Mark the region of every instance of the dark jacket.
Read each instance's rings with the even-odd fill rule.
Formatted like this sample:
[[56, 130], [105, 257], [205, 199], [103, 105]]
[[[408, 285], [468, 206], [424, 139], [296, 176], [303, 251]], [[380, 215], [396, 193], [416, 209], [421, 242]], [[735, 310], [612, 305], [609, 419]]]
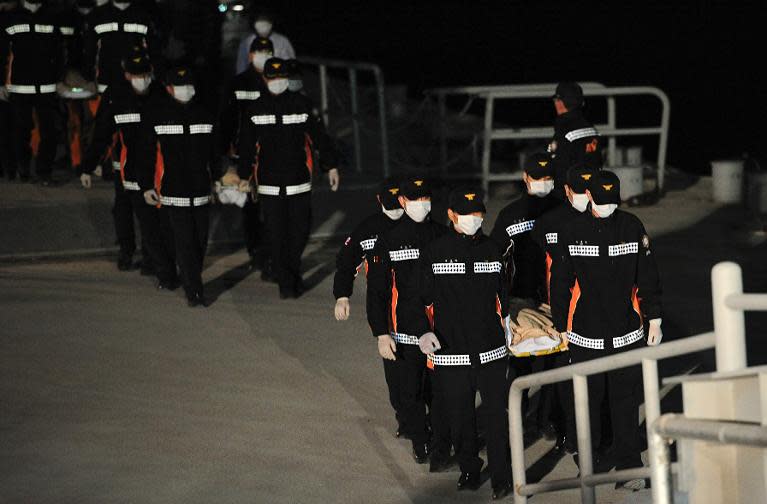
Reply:
[[[50, 94], [56, 91], [55, 84], [60, 81], [63, 73], [64, 55], [60, 27], [57, 19], [46, 7], [42, 7], [35, 13], [19, 7], [2, 15], [0, 38], [0, 68], [3, 72], [3, 84], [9, 85], [8, 91], [26, 94]], [[42, 90], [39, 86], [45, 86]]]
[[473, 236], [466, 236], [451, 229], [448, 233], [432, 242], [428, 247], [421, 261], [423, 280], [423, 303], [433, 309], [434, 331], [442, 347], [437, 354], [468, 354], [472, 356], [506, 346], [505, 319], [508, 314], [508, 298], [502, 268], [502, 255], [496, 243], [479, 231]]
[[604, 350], [613, 349], [612, 339], [637, 331], [643, 324], [643, 319], [650, 320], [661, 316], [661, 288], [659, 276], [649, 239], [640, 220], [630, 213], [616, 210], [612, 216], [604, 219], [596, 218], [589, 214], [583, 214], [572, 219], [569, 226], [558, 237], [564, 253], [563, 260], [553, 271], [551, 288], [553, 321], [558, 331], [569, 331], [586, 338], [604, 340]]
[[337, 269], [334, 278], [333, 293], [336, 299], [343, 297], [350, 297], [353, 292], [353, 285], [359, 266], [364, 264], [366, 274], [377, 238], [392, 229], [400, 221], [391, 219], [380, 211], [363, 220], [345, 240], [336, 257], [336, 265]]
[[431, 330], [431, 324], [423, 302], [422, 269], [423, 260], [421, 254], [433, 241], [447, 232], [447, 228], [427, 218], [424, 222], [416, 223], [405, 214], [397, 225], [378, 238], [369, 265], [367, 299], [367, 311], [368, 321], [374, 337], [392, 332], [418, 337]]
[[78, 72], [82, 70], [82, 65], [84, 46], [84, 38], [87, 27], [86, 17], [82, 15], [74, 8], [70, 8], [60, 14], [60, 24], [59, 28], [63, 40], [65, 52], [65, 67], [77, 70]]
[[564, 186], [566, 182], [567, 170], [576, 163], [584, 163], [594, 168], [601, 168], [602, 164], [601, 157], [601, 142], [597, 131], [592, 124], [584, 117], [582, 110], [578, 108], [557, 116], [554, 125], [554, 135], [553, 140], [557, 146], [552, 161], [555, 182], [554, 195], [561, 199], [565, 199]]
[[239, 141], [239, 134], [242, 121], [249, 119], [243, 115], [249, 104], [268, 94], [265, 83], [261, 75], [251, 65], [247, 70], [235, 76], [232, 80], [224, 94], [220, 111], [220, 151], [222, 155], [232, 154], [233, 156], [237, 155], [236, 149]]

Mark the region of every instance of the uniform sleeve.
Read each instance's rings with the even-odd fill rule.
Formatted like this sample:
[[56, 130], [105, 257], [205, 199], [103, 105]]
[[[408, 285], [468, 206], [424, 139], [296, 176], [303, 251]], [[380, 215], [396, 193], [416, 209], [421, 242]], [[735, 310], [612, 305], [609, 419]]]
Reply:
[[111, 94], [108, 90], [103, 96], [95, 119], [94, 134], [80, 167], [80, 173], [92, 173], [112, 142], [116, 128], [112, 111]]
[[258, 137], [258, 130], [251, 120], [251, 110], [250, 106], [242, 116], [241, 128], [237, 147], [237, 151], [239, 156], [238, 171], [238, 176], [244, 180], [249, 180], [254, 178], [254, 163], [256, 162]]
[[[509, 291], [509, 283], [506, 279], [510, 277], [505, 270], [505, 264], [502, 268], [501, 272], [498, 276], [497, 294], [501, 312], [501, 316], [504, 320], [509, 314], [509, 304], [510, 300]], [[502, 260], [501, 262], [502, 266], [504, 264]], [[502, 259], [500, 255], [498, 259]]]
[[353, 290], [353, 285], [357, 274], [357, 270], [360, 264], [364, 259], [364, 252], [360, 243], [361, 238], [360, 226], [347, 238], [341, 247], [336, 258], [336, 272], [334, 278], [333, 293], [336, 299], [343, 297], [351, 297]]
[[566, 233], [560, 233], [558, 238], [561, 242], [561, 256], [559, 261], [553, 261], [551, 273], [551, 284], [550, 288], [552, 317], [556, 331], [563, 332], [567, 330], [568, 319], [570, 302], [572, 294], [572, 289], [575, 284], [575, 275], [571, 257], [569, 253], [568, 243], [569, 239]]
[[641, 223], [639, 226], [641, 236], [639, 238], [636, 285], [638, 289], [637, 296], [640, 301], [640, 308], [644, 318], [650, 320], [662, 317], [662, 306], [661, 302], [662, 290], [659, 273], [648, 235]]
[[219, 148], [220, 142], [219, 138], [220, 134], [220, 128], [214, 116], [211, 116], [211, 120], [213, 124], [209, 156], [209, 168], [211, 179], [211, 181], [218, 181], [222, 176], [222, 162]]
[[95, 81], [95, 72], [96, 58], [98, 43], [98, 37], [93, 28], [94, 22], [95, 20], [91, 17], [89, 17], [82, 36], [83, 38], [83, 51], [81, 72], [84, 77], [85, 78], [91, 81]]
[[[7, 65], [9, 64], [10, 42], [10, 36], [7, 34], [6, 29], [8, 22], [0, 21], [0, 69], [3, 73], [3, 77], [7, 76], [9, 71]], [[5, 78], [1, 84], [4, 85], [6, 84]]]
[[336, 149], [326, 130], [324, 123], [320, 115], [317, 110], [309, 105], [307, 127], [307, 132], [314, 143], [315, 147], [319, 152], [320, 158], [320, 166], [323, 171], [328, 171], [334, 168], [338, 168], [339, 157]]
[[505, 255], [509, 254], [513, 245], [513, 241], [506, 230], [508, 223], [507, 213], [506, 209], [503, 209], [498, 216], [489, 237], [498, 245], [502, 254]]
[[421, 296], [424, 307], [428, 307], [433, 306], [435, 295], [435, 279], [432, 265], [434, 261], [432, 259], [432, 247], [428, 246], [420, 260], [421, 274]]
[[388, 254], [388, 248], [383, 238], [379, 237], [375, 246], [369, 262], [367, 293], [367, 312], [368, 320], [373, 336], [377, 336], [389, 333], [391, 282], [391, 265]]
[[158, 160], [158, 142], [154, 127], [154, 122], [151, 114], [145, 114], [140, 126], [137, 138], [137, 180], [142, 191], [147, 191], [154, 188], [154, 178], [157, 165], [161, 160]]

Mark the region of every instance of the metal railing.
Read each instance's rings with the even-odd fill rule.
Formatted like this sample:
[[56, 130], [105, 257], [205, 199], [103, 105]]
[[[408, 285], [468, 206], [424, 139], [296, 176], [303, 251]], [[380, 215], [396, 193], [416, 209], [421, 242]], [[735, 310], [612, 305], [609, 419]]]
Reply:
[[[670, 478], [664, 464], [664, 477], [657, 466], [663, 456], [657, 451], [663, 448], [663, 436], [653, 428], [660, 415], [660, 389], [657, 364], [659, 360], [716, 348], [717, 371], [733, 371], [746, 368], [746, 351], [744, 310], [767, 310], [767, 294], [743, 294], [741, 266], [731, 262], [722, 262], [712, 268], [712, 294], [714, 321], [714, 331], [652, 347], [634, 350], [552, 370], [520, 377], [513, 381], [509, 394], [509, 424], [515, 504], [527, 503], [527, 497], [534, 494], [581, 487], [581, 502], [591, 504], [595, 502], [595, 486], [606, 483], [651, 477], [654, 497], [669, 493]], [[645, 412], [651, 467], [647, 467], [601, 474], [593, 474], [591, 435], [588, 401], [588, 376], [637, 365], [642, 364]], [[522, 398], [524, 391], [530, 388], [566, 381], [573, 380], [576, 428], [580, 470], [579, 478], [545, 481], [530, 485], [526, 483], [522, 414]]]
[[[654, 87], [606, 87], [602, 84], [593, 82], [581, 83], [585, 96], [602, 96], [607, 98], [607, 123], [595, 125], [601, 135], [608, 138], [607, 154], [609, 166], [614, 166], [616, 158], [616, 138], [623, 136], [659, 135], [657, 163], [658, 189], [662, 190], [664, 183], [670, 113], [670, 101], [663, 91]], [[452, 95], [468, 95], [470, 101], [462, 108], [462, 113], [466, 112], [472, 101], [477, 98], [485, 100], [484, 123], [482, 134], [481, 178], [484, 190], [488, 189], [490, 182], [519, 180], [522, 174], [493, 174], [490, 169], [492, 150], [492, 141], [497, 140], [510, 140], [551, 139], [553, 135], [553, 127], [499, 128], [494, 127], [495, 104], [497, 100], [548, 98], [552, 96], [556, 88], [556, 84], [544, 84], [442, 88], [430, 90], [426, 93], [437, 96], [440, 124], [440, 159], [444, 171], [447, 160], [446, 97]], [[647, 95], [658, 97], [662, 105], [660, 124], [655, 127], [633, 128], [618, 128], [617, 123], [617, 109], [615, 98], [619, 96], [638, 96]]]
[[328, 97], [328, 68], [347, 69], [350, 91], [350, 98], [352, 129], [354, 144], [355, 168], [357, 172], [362, 172], [362, 157], [360, 127], [359, 92], [357, 76], [358, 72], [370, 72], [374, 76], [377, 99], [380, 135], [381, 157], [382, 167], [384, 176], [390, 175], [388, 135], [387, 127], [384, 76], [379, 66], [371, 63], [357, 62], [321, 58], [308, 56], [300, 58], [301, 63], [317, 67], [319, 72], [320, 94], [320, 109], [325, 125], [329, 126], [330, 120]]

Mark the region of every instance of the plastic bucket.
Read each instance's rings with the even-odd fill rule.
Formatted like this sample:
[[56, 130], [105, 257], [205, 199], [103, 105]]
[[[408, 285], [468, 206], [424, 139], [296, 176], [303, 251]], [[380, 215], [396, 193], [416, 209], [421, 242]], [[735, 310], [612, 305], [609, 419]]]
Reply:
[[722, 203], [740, 203], [743, 199], [743, 178], [744, 164], [742, 160], [718, 160], [711, 161], [713, 189], [713, 197], [714, 201]]
[[632, 167], [637, 167], [642, 165], [642, 146], [635, 146], [626, 149], [626, 154], [625, 165]]
[[620, 181], [620, 196], [622, 201], [628, 200], [634, 197], [639, 196], [643, 193], [643, 170], [641, 166], [625, 166], [609, 168], [610, 170], [616, 174]]
[[749, 173], [747, 176], [747, 205], [750, 210], [756, 212], [756, 213], [767, 214], [767, 173]]

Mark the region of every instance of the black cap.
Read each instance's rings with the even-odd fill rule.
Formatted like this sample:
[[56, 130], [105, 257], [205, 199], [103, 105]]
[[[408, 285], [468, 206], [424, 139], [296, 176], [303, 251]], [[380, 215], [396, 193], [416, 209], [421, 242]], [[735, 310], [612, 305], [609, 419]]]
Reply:
[[450, 193], [448, 199], [448, 208], [458, 215], [465, 215], [477, 212], [486, 212], [486, 208], [484, 202], [484, 194], [481, 188], [469, 186], [462, 186], [453, 189]]
[[554, 175], [551, 159], [551, 155], [546, 153], [534, 153], [525, 159], [524, 170], [530, 178], [538, 180], [547, 177], [553, 177]]
[[148, 55], [145, 50], [137, 48], [131, 51], [123, 60], [122, 65], [125, 72], [136, 75], [149, 73], [153, 70]]
[[585, 193], [589, 187], [592, 179], [598, 169], [593, 168], [584, 163], [577, 163], [569, 168], [567, 172], [567, 184], [574, 193], [581, 194]]
[[398, 199], [400, 192], [399, 181], [391, 177], [384, 180], [379, 189], [378, 195], [384, 208], [388, 210], [393, 210], [401, 208]]
[[431, 197], [431, 190], [430, 185], [425, 177], [409, 177], [401, 182], [399, 188], [400, 195], [405, 197], [410, 200], [414, 200], [423, 197]]
[[166, 78], [166, 84], [173, 86], [194, 85], [194, 77], [190, 68], [184, 67], [176, 67], [168, 71]]
[[298, 60], [294, 59], [290, 59], [285, 61], [287, 68], [288, 76], [291, 78], [300, 78], [302, 74], [300, 64]]
[[274, 52], [274, 47], [272, 41], [268, 38], [257, 36], [252, 42], [249, 49], [250, 52], [263, 51], [268, 51], [272, 53]]
[[582, 106], [584, 101], [583, 91], [580, 85], [574, 82], [560, 82], [557, 86], [555, 94], [551, 97], [555, 99], [557, 98], [562, 100], [565, 106], [569, 109], [577, 108]]
[[620, 204], [620, 181], [618, 177], [615, 173], [605, 170], [596, 172], [591, 178], [591, 182], [588, 188], [592, 196], [594, 203], [599, 205], [610, 204]]
[[286, 61], [282, 59], [278, 58], [271, 58], [266, 61], [262, 75], [267, 79], [282, 78], [286, 78], [288, 77]]

